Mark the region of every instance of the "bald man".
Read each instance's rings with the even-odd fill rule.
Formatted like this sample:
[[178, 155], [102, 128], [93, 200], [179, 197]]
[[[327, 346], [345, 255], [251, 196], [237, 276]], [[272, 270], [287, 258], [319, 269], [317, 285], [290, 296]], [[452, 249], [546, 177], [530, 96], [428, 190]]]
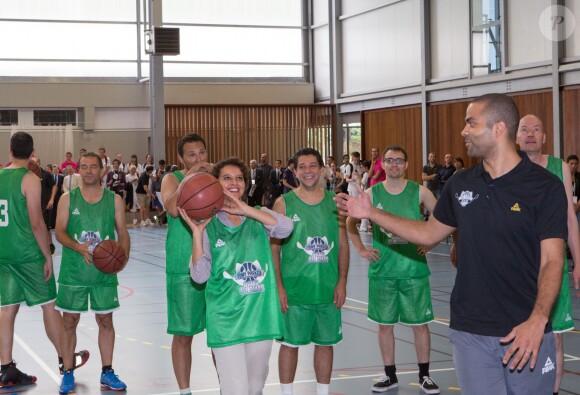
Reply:
[[[542, 155], [542, 148], [547, 140], [542, 121], [537, 116], [530, 114], [523, 117], [520, 121], [516, 137], [516, 141], [522, 151], [526, 153], [532, 162], [546, 169], [563, 181], [568, 201], [567, 219], [568, 229], [568, 244], [575, 264], [573, 275], [576, 289], [579, 289], [580, 271], [580, 245], [580, 239], [577, 220], [572, 199], [572, 184], [571, 175], [564, 161], [549, 155]], [[562, 333], [574, 329], [574, 323], [572, 315], [568, 274], [568, 265], [564, 248], [564, 264], [563, 277], [560, 294], [552, 310], [550, 318], [556, 339], [557, 371], [554, 393], [558, 393], [563, 374], [564, 354]]]

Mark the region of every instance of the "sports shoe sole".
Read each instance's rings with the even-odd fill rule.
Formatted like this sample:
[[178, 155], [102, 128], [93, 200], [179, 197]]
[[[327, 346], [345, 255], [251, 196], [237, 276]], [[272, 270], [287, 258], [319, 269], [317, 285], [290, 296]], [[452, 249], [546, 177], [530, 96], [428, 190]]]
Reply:
[[395, 383], [391, 385], [391, 386], [383, 388], [379, 388], [371, 387], [372, 391], [372, 392], [376, 392], [380, 393], [395, 389], [398, 387], [398, 383]]
[[114, 388], [107, 385], [101, 383], [101, 391], [111, 390], [114, 391], [125, 391], [128, 389], [126, 388]]
[[22, 386], [31, 385], [36, 383], [37, 379], [36, 377], [32, 376], [32, 379], [30, 380], [26, 380], [18, 382], [10, 382], [4, 383], [0, 382], [0, 388], [18, 386]]

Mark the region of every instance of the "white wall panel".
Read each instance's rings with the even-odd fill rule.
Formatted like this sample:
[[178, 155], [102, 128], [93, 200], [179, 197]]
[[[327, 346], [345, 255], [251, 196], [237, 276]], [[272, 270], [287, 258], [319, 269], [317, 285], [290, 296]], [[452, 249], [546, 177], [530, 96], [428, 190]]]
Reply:
[[328, 23], [328, 0], [312, 0], [313, 24], [318, 25]]
[[315, 92], [315, 99], [328, 98], [330, 95], [330, 76], [329, 43], [329, 25], [314, 29], [314, 70]]
[[129, 130], [134, 130], [149, 129], [150, 122], [149, 113], [149, 108], [97, 108], [95, 111], [95, 129], [100, 130], [116, 130], [120, 131]]
[[[565, 41], [565, 57], [576, 57], [580, 56], [580, 1], [576, 0], [565, 0], [564, 4], [571, 11], [575, 18], [575, 28], [572, 35]], [[566, 24], [570, 22], [565, 21]]]
[[343, 43], [343, 94], [377, 90], [399, 85], [420, 82], [420, 13], [419, 0], [407, 0], [347, 19], [342, 21]]
[[469, 18], [469, 5], [467, 1], [463, 0], [433, 0], [430, 2], [431, 12], [431, 29], [430, 33], [431, 57], [432, 66], [431, 73], [431, 78], [436, 79], [467, 74], [469, 71], [469, 39], [470, 35]]
[[550, 7], [551, 0], [527, 0], [524, 7], [524, 2], [520, 1], [507, 1], [507, 50], [508, 58], [506, 66], [516, 66], [539, 62], [546, 61], [551, 59], [551, 41], [542, 35], [539, 23], [541, 14], [546, 8]]
[[386, 4], [393, 3], [399, 0], [363, 0], [365, 1], [357, 0], [342, 0], [341, 3], [342, 10], [342, 14], [347, 15], [358, 13], [362, 11], [370, 9], [379, 7]]

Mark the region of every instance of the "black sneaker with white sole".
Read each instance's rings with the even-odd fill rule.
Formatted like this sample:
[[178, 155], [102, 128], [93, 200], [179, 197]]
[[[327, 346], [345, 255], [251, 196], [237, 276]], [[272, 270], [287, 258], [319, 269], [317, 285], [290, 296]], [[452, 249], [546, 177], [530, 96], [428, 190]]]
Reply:
[[420, 387], [423, 392], [427, 394], [440, 394], [440, 392], [439, 388], [433, 380], [428, 376], [423, 376], [420, 381]]
[[377, 383], [375, 383], [372, 387], [372, 391], [375, 392], [385, 392], [387, 391], [398, 387], [398, 380], [396, 376], [392, 378], [388, 376], [384, 375], [379, 378]]

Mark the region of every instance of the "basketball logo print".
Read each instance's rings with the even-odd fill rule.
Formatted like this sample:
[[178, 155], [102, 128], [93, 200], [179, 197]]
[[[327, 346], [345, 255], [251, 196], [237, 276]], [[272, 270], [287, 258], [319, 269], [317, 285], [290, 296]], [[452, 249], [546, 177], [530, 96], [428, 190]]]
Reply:
[[75, 233], [74, 238], [78, 243], [83, 244], [90, 241], [91, 243], [89, 246], [89, 250], [92, 254], [92, 252], [94, 248], [98, 243], [102, 241], [100, 234], [100, 232], [96, 231], [82, 231], [81, 234], [80, 239]]
[[297, 247], [305, 252], [309, 255], [308, 262], [311, 263], [327, 263], [329, 259], [327, 255], [328, 255], [335, 245], [333, 241], [329, 246], [326, 236], [322, 237], [307, 237], [306, 248], [299, 242], [297, 242]]
[[236, 263], [235, 272], [233, 276], [224, 270], [223, 274], [224, 278], [233, 280], [237, 284], [240, 286], [240, 294], [245, 295], [255, 293], [264, 292], [265, 288], [262, 284], [268, 270], [268, 265], [265, 266], [265, 270], [262, 270], [260, 263], [256, 260], [252, 262]]

